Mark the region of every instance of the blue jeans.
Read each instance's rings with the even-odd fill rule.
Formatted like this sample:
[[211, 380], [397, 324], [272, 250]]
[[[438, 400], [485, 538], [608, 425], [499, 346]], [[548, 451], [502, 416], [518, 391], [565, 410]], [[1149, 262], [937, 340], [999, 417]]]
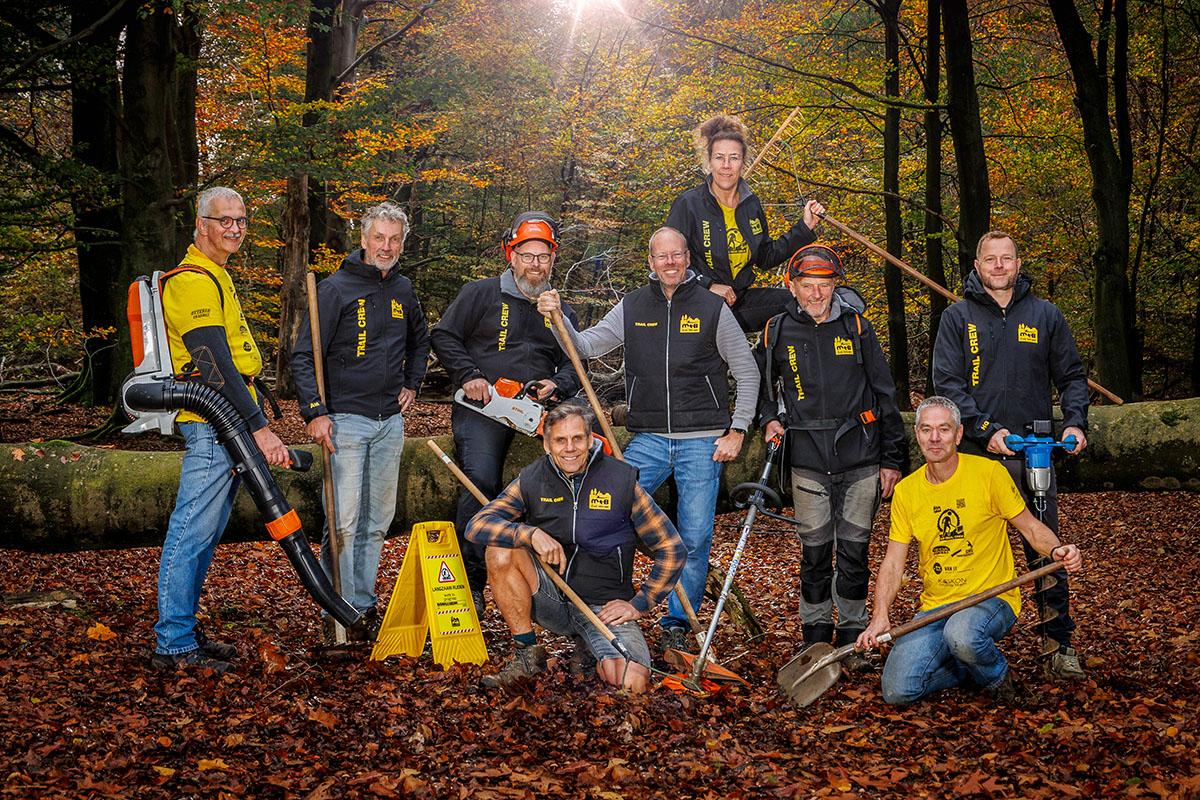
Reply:
[[[354, 414], [334, 413], [329, 415], [332, 425], [332, 438], [336, 451], [332, 456], [336, 516], [339, 535], [339, 564], [342, 596], [358, 611], [364, 612], [376, 603], [375, 585], [383, 544], [395, 514], [400, 461], [404, 444], [403, 417], [398, 413], [381, 421]], [[331, 575], [331, 552], [328, 546], [328, 524], [323, 526], [320, 561], [327, 575]]]
[[[688, 551], [686, 562], [679, 581], [694, 609], [699, 610], [706, 580], [712, 541], [715, 507], [723, 464], [713, 460], [716, 437], [673, 439], [650, 433], [637, 433], [624, 453], [626, 461], [639, 469], [639, 484], [648, 494], [656, 491], [673, 472], [679, 493], [677, 529]], [[659, 622], [664, 627], [688, 627], [686, 616], [677, 597], [673, 593], [668, 604], [668, 613]]]
[[189, 422], [178, 424], [187, 445], [183, 458], [179, 490], [163, 546], [158, 582], [158, 620], [155, 626], [156, 653], [170, 655], [190, 652], [198, 647], [195, 637], [196, 616], [203, 584], [215, 550], [229, 518], [240, 479], [232, 473], [233, 463], [224, 447], [217, 442], [214, 430], [208, 423]]
[[881, 679], [883, 698], [888, 704], [904, 704], [913, 702], [934, 691], [961, 685], [972, 679], [977, 685], [986, 689], [996, 688], [1003, 681], [1009, 665], [996, 643], [1010, 632], [1017, 618], [1007, 602], [997, 596], [898, 638], [885, 663]]

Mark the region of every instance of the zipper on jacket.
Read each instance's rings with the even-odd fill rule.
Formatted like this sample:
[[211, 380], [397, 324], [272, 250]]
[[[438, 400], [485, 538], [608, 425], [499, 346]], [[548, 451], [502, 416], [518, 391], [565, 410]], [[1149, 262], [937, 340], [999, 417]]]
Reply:
[[706, 384], [710, 390], [710, 393], [714, 401], [714, 405], [718, 410], [720, 407], [719, 401], [711, 384], [710, 377], [706, 375], [705, 380]]
[[665, 365], [666, 393], [666, 411], [667, 433], [671, 433], [671, 411], [670, 388], [670, 339], [671, 317], [671, 308], [672, 302], [670, 298], [666, 298], [666, 304], [667, 308], [666, 313], [666, 324], [665, 328], [666, 340]]

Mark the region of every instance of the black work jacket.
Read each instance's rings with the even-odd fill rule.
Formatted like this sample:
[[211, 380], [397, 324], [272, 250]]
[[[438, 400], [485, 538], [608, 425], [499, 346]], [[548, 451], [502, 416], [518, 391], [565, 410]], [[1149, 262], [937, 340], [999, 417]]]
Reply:
[[305, 312], [292, 357], [292, 370], [301, 414], [306, 421], [330, 413], [349, 413], [382, 420], [401, 412], [397, 399], [403, 387], [419, 393], [427, 368], [430, 338], [425, 317], [410, 280], [395, 265], [384, 276], [377, 267], [364, 262], [362, 249], [346, 257], [338, 271], [318, 283], [318, 310], [327, 399], [323, 405], [317, 388], [309, 314]]
[[727, 236], [724, 213], [710, 188], [712, 179], [710, 174], [704, 183], [679, 195], [672, 204], [665, 224], [680, 231], [686, 239], [690, 253], [690, 268], [700, 275], [700, 284], [706, 288], [715, 283], [731, 286], [739, 297], [755, 280], [755, 269], [771, 269], [786, 261], [799, 248], [814, 241], [816, 237], [801, 219], [794, 224], [786, 234], [776, 239], [770, 236], [765, 213], [759, 200], [743, 180], [739, 187], [739, 202], [734, 215], [737, 226], [750, 251], [750, 262], [733, 277], [729, 262]]
[[604, 454], [600, 448], [594, 448], [579, 487], [558, 468], [549, 455], [537, 460], [520, 473], [520, 486], [527, 524], [540, 528], [562, 544], [568, 563], [565, 576], [567, 582], [587, 604], [602, 605], [613, 599], [629, 601], [634, 597], [633, 570], [636, 536], [631, 519], [637, 475], [635, 468]]
[[1006, 427], [1012, 434], [1025, 435], [1028, 422], [1051, 419], [1054, 388], [1059, 392], [1064, 425], [1087, 429], [1088, 396], [1087, 377], [1072, 334], [1062, 312], [1053, 304], [1032, 294], [1032, 281], [1026, 274], [1019, 274], [1009, 306], [1003, 310], [985, 290], [976, 271], [971, 273], [966, 280], [965, 299], [945, 309], [933, 353], [933, 381], [936, 392], [951, 399], [960, 409], [966, 437], [978, 448], [984, 448], [995, 431]]
[[[524, 384], [532, 380], [551, 379], [565, 397], [574, 396], [582, 386], [570, 361], [553, 336], [549, 320], [539, 313], [534, 302], [523, 296], [517, 297], [501, 291], [501, 276], [496, 276], [467, 283], [431, 332], [433, 348], [456, 388], [475, 378], [484, 378], [491, 384], [504, 377]], [[578, 321], [574, 311], [564, 303], [561, 308], [564, 315], [577, 330]]]
[[844, 287], [838, 287], [840, 314], [817, 325], [793, 298], [782, 313], [772, 320], [753, 352], [765, 376], [760, 385], [758, 424], [763, 427], [772, 420], [788, 427], [790, 465], [831, 474], [870, 465], [900, 470], [904, 459], [904, 425], [895, 400], [895, 388], [879, 340], [869, 320], [862, 313], [861, 299]]
[[718, 351], [716, 331], [725, 300], [700, 286], [693, 276], [676, 288], [669, 301], [655, 279], [623, 298], [626, 385], [628, 407], [627, 428], [632, 432], [676, 433], [726, 429], [732, 421], [729, 400], [728, 366]]

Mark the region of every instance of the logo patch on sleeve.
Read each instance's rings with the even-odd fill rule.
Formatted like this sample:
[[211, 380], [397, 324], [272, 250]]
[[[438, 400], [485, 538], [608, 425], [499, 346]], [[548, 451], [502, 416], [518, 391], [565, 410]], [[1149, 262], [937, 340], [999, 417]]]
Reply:
[[699, 318], [693, 317], [683, 314], [680, 320], [680, 333], [700, 333], [701, 329], [701, 324]]
[[611, 510], [611, 494], [601, 492], [594, 488], [589, 492], [588, 501], [588, 508], [595, 510]]
[[1022, 323], [1018, 328], [1018, 342], [1037, 344], [1038, 340], [1038, 329], [1033, 326], [1026, 325]]

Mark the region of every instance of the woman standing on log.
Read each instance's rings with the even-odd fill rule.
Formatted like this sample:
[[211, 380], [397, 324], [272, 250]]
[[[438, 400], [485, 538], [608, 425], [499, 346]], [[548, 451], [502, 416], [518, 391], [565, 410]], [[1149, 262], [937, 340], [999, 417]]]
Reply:
[[780, 264], [801, 247], [815, 240], [812, 230], [826, 209], [812, 199], [805, 204], [803, 220], [796, 222], [786, 234], [777, 239], [771, 238], [762, 205], [742, 176], [749, 155], [747, 146], [748, 130], [739, 117], [719, 114], [702, 124], [692, 132], [702, 169], [707, 173], [704, 183], [678, 196], [672, 204], [666, 224], [680, 231], [686, 237], [691, 256], [690, 266], [700, 277], [699, 282], [726, 300], [743, 330], [749, 332], [760, 330], [769, 318], [780, 311], [792, 295], [784, 288], [763, 287], [751, 288], [757, 268], [770, 269]]

